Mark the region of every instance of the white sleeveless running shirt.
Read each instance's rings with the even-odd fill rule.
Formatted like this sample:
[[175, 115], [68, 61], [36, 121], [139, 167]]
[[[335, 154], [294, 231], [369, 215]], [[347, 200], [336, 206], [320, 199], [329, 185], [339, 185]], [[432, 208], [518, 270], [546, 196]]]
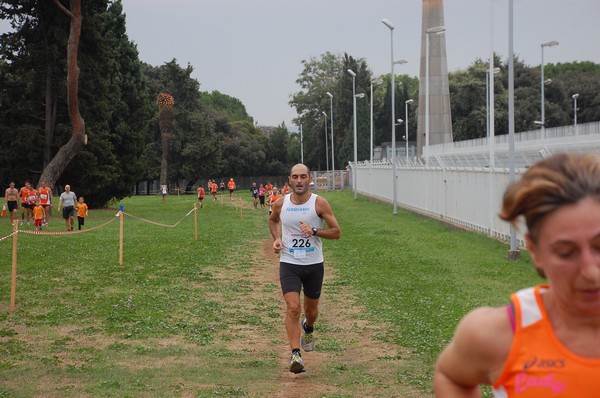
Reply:
[[322, 242], [320, 238], [311, 234], [307, 235], [300, 230], [300, 220], [315, 228], [322, 228], [323, 224], [323, 219], [318, 216], [316, 210], [316, 200], [318, 195], [312, 193], [307, 202], [300, 205], [293, 204], [291, 200], [291, 194], [285, 195], [280, 215], [282, 227], [282, 249], [279, 261], [299, 265], [309, 265], [321, 263], [324, 261], [322, 250]]

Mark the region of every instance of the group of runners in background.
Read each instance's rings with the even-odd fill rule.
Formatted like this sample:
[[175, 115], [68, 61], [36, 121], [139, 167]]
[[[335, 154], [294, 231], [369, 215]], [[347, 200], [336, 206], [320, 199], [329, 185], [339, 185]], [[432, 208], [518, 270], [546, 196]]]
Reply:
[[[24, 186], [19, 189], [15, 188], [15, 183], [11, 182], [5, 192], [5, 199], [3, 211], [7, 212], [11, 223], [18, 219], [18, 209], [21, 208], [21, 218], [20, 225], [29, 225], [33, 224], [35, 230], [41, 230], [49, 225], [53, 201], [53, 197], [52, 190], [45, 181], [41, 181], [37, 189], [32, 185], [30, 181], [26, 181]], [[67, 230], [72, 232], [74, 225], [74, 220], [76, 214], [80, 231], [88, 214], [88, 207], [83, 197], [78, 198], [70, 189], [70, 185], [66, 184], [64, 192], [60, 195], [58, 207], [59, 211], [62, 210], [62, 214]]]
[[[257, 186], [256, 182], [253, 182], [250, 190], [253, 200], [253, 205], [256, 210], [260, 204], [261, 209], [266, 207], [264, 206], [269, 206], [269, 215], [272, 211], [272, 207], [276, 200], [285, 195], [290, 193], [291, 189], [287, 183], [281, 188], [277, 188], [270, 181], [263, 185], [262, 183]], [[222, 180], [219, 185], [213, 180], [209, 179], [207, 183], [207, 190], [200, 184], [197, 189], [197, 196], [200, 208], [203, 208], [203, 202], [207, 191], [216, 202], [217, 198], [217, 191], [225, 191], [225, 184]], [[232, 177], [227, 183], [230, 199], [233, 200], [237, 185]]]
[[269, 205], [269, 214], [273, 213], [272, 212], [273, 206], [276, 201], [281, 197], [286, 195], [286, 194], [290, 193], [291, 189], [287, 183], [281, 188], [272, 185], [269, 180], [266, 185], [261, 184], [257, 187], [254, 181], [250, 189], [253, 200], [253, 205], [255, 209], [258, 208], [259, 203], [261, 208], [265, 208], [265, 200], [268, 207]]

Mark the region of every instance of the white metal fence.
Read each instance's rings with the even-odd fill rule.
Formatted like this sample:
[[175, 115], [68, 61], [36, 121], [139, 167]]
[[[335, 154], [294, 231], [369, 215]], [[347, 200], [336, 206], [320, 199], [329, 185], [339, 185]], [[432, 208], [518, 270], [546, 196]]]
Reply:
[[[500, 209], [502, 196], [509, 183], [508, 158], [506, 147], [506, 137], [497, 138], [498, 149], [496, 167], [487, 167], [489, 163], [489, 148], [483, 140], [432, 146], [430, 154], [437, 162], [430, 162], [430, 167], [425, 167], [418, 162], [414, 165], [397, 164], [397, 202], [398, 206], [439, 220], [506, 240], [510, 237], [510, 226], [497, 216]], [[551, 153], [568, 151], [585, 152], [600, 151], [600, 123], [589, 123], [578, 127], [578, 134], [574, 134], [572, 126], [548, 129], [544, 133], [548, 138], [543, 138], [540, 132], [526, 133], [518, 138], [515, 153], [517, 178], [534, 162]], [[373, 163], [360, 161], [355, 167], [351, 164], [351, 172], [357, 172], [357, 193], [391, 203], [393, 200], [392, 164], [388, 162]], [[519, 244], [523, 245], [523, 226], [517, 234]], [[462, 167], [465, 163], [478, 165], [476, 167]]]
[[[472, 168], [411, 167], [397, 166], [397, 202], [399, 207], [468, 229], [480, 232], [506, 240], [510, 237], [509, 225], [498, 218], [497, 214], [500, 208], [502, 194], [509, 183], [509, 174], [507, 169]], [[357, 166], [357, 193], [390, 203], [393, 201], [392, 164], [373, 164], [364, 163]], [[517, 238], [522, 241], [520, 233]]]

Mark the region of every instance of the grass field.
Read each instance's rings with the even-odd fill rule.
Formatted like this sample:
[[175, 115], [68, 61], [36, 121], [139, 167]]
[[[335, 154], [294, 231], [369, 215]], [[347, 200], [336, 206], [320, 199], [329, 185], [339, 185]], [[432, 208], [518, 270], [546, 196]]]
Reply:
[[[93, 228], [114, 219], [109, 225], [86, 233], [63, 235], [19, 235], [16, 311], [9, 315], [12, 238], [0, 242], [0, 377], [0, 397], [79, 397], [83, 396], [138, 397], [287, 396], [281, 352], [288, 350], [282, 334], [282, 306], [274, 263], [263, 252], [269, 238], [266, 211], [250, 209], [249, 193], [239, 192], [245, 201], [244, 209], [236, 202], [206, 200], [204, 208], [198, 210], [198, 241], [194, 240], [193, 213], [186, 217], [196, 199], [192, 196], [171, 196], [164, 205], [158, 197], [135, 197], [122, 200], [126, 213], [158, 223], [176, 227], [158, 226], [130, 216], [124, 216], [124, 264], [119, 266], [119, 223], [114, 210], [91, 210], [85, 228]], [[396, 347], [401, 358], [390, 377], [359, 367], [324, 363], [322, 375], [312, 380], [327, 385], [307, 396], [332, 397], [361, 397], [372, 387], [373, 396], [382, 396], [404, 385], [431, 397], [431, 373], [436, 356], [447, 343], [460, 317], [477, 305], [503, 305], [513, 290], [540, 282], [527, 256], [513, 262], [506, 260], [507, 245], [477, 234], [456, 230], [405, 211], [393, 217], [390, 206], [354, 198], [350, 192], [325, 193], [342, 227], [342, 239], [323, 244], [328, 272], [323, 299], [338, 300], [361, 310], [352, 316], [381, 327], [370, 337]], [[323, 315], [319, 349], [339, 360], [354, 342], [343, 341], [344, 331], [332, 324], [333, 308]], [[0, 221], [0, 239], [12, 231], [5, 217]], [[64, 231], [62, 221], [55, 217], [47, 231]], [[384, 353], [376, 359], [386, 361]]]

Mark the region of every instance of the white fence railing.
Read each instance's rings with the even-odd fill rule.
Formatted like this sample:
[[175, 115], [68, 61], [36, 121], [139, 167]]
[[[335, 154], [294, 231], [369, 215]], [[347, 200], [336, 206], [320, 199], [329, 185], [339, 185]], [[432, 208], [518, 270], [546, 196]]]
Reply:
[[[397, 171], [397, 203], [399, 207], [445, 222], [468, 229], [484, 233], [502, 240], [508, 240], [510, 236], [510, 229], [507, 223], [499, 219], [497, 215], [500, 208], [502, 195], [509, 182], [509, 173], [507, 169], [469, 168], [435, 168], [398, 166]], [[369, 164], [358, 164], [357, 173], [357, 193], [390, 203], [393, 201], [392, 164]], [[522, 231], [516, 235], [521, 245], [523, 240]], [[518, 170], [519, 174], [524, 170]]]
[[[505, 240], [510, 239], [510, 226], [498, 217], [503, 193], [510, 182], [508, 168], [496, 164], [496, 168], [482, 167], [456, 167], [450, 156], [475, 159], [479, 156], [483, 158], [488, 154], [486, 146], [482, 142], [464, 143], [454, 145], [446, 144], [431, 147], [432, 157], [446, 158], [441, 166], [433, 163], [428, 167], [397, 164], [397, 205], [401, 207], [439, 220]], [[516, 179], [534, 162], [551, 153], [563, 151], [584, 152], [600, 151], [600, 123], [589, 123], [578, 127], [577, 134], [573, 134], [572, 127], [546, 129], [546, 140], [540, 137], [541, 132], [527, 133], [530, 139], [527, 143], [524, 135], [519, 137], [515, 157], [519, 159], [516, 170]], [[392, 165], [388, 162], [372, 163], [360, 162], [355, 166], [351, 163], [351, 173], [356, 172], [357, 193], [391, 203], [393, 199]], [[499, 154], [508, 158], [505, 146], [506, 137], [497, 138]], [[526, 227], [521, 227], [517, 233], [518, 244], [523, 245], [523, 233]], [[489, 164], [489, 159], [484, 159], [484, 165]], [[504, 166], [508, 163], [498, 162]]]

